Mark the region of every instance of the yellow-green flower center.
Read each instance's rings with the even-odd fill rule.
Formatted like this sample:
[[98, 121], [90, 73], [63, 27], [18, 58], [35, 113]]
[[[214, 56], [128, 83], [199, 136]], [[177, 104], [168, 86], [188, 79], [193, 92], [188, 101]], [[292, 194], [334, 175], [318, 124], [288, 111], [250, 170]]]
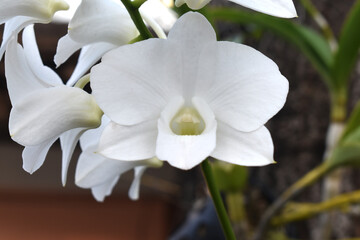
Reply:
[[204, 121], [196, 109], [189, 107], [182, 107], [178, 112], [171, 121], [170, 123], [170, 127], [175, 134], [180, 135], [199, 135], [204, 131], [205, 127], [205, 123]]

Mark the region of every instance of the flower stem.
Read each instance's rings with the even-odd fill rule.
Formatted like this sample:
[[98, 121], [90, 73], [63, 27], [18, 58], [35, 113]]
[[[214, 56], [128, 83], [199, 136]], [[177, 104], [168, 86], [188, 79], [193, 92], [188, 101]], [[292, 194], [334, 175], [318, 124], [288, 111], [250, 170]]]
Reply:
[[121, 0], [128, 12], [135, 25], [140, 33], [141, 36], [143, 40], [144, 40], [154, 37], [146, 26], [140, 14], [139, 9], [139, 8], [144, 1], [140, 1], [142, 2], [140, 4], [139, 1], [134, 2], [134, 3], [130, 0]]
[[207, 159], [206, 158], [201, 164], [203, 174], [205, 179], [213, 201], [217, 212], [218, 217], [224, 232], [225, 236], [227, 240], [236, 240], [235, 234], [234, 233], [229, 219], [225, 208], [219, 191], [216, 185], [216, 184], [212, 171], [211, 166]]

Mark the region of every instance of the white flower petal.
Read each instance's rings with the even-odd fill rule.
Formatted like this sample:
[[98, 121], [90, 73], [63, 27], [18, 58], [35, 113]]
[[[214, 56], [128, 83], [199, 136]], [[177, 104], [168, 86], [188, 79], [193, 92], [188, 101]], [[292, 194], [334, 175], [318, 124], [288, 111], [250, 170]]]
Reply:
[[58, 67], [63, 63], [72, 55], [78, 50], [84, 46], [86, 44], [77, 42], [71, 39], [68, 34], [59, 39], [57, 46], [57, 48], [56, 53], [54, 57], [54, 61], [57, 67]]
[[178, 68], [181, 69], [181, 73], [182, 95], [186, 101], [191, 101], [191, 99], [194, 95], [194, 82], [199, 70], [200, 59], [200, 54], [202, 51], [206, 51], [207, 44], [212, 43], [216, 43], [216, 33], [210, 24], [203, 15], [195, 12], [188, 12], [178, 19], [178, 20], [171, 30], [168, 35], [168, 40], [176, 42], [175, 48], [180, 52], [175, 57], [179, 59]]
[[60, 140], [62, 152], [62, 183], [64, 187], [66, 183], [67, 173], [69, 165], [71, 159], [75, 148], [79, 139], [82, 134], [86, 129], [82, 128], [78, 128], [76, 129], [72, 129], [62, 134], [61, 133]]
[[33, 72], [27, 61], [23, 48], [17, 43], [15, 39], [12, 39], [9, 43], [7, 48], [7, 52], [5, 58], [5, 73], [7, 82], [7, 86], [11, 102], [13, 105], [24, 97], [28, 94], [43, 88], [47, 87], [42, 80], [37, 78], [37, 77]]
[[202, 8], [210, 2], [212, 0], [175, 0], [175, 6], [178, 7], [179, 7], [185, 3], [186, 3], [189, 8], [194, 10], [198, 10]]
[[96, 42], [108, 42], [117, 45], [122, 45], [127, 43], [133, 39], [139, 34], [127, 11], [121, 4], [111, 0], [83, 0], [77, 9], [74, 16], [69, 24], [69, 36], [75, 41], [88, 44]]
[[58, 137], [56, 137], [34, 146], [26, 146], [23, 151], [22, 155], [23, 161], [23, 169], [31, 174], [40, 168], [44, 162], [50, 147], [51, 147]]
[[180, 95], [181, 88], [179, 79], [182, 75], [182, 70], [178, 67], [180, 64], [180, 59], [176, 56], [181, 53], [173, 49], [172, 43], [162, 39], [152, 39], [142, 42], [124, 46], [118, 48], [110, 51], [102, 57], [102, 62], [91, 69], [90, 77], [91, 87], [98, 104], [107, 116], [113, 121], [119, 124], [126, 125], [132, 125], [158, 118], [162, 110], [172, 96], [176, 95]]
[[141, 182], [141, 178], [143, 174], [147, 168], [146, 166], [138, 166], [140, 167], [135, 167], [134, 172], [134, 179], [130, 187], [128, 194], [130, 199], [134, 200], [138, 200], [139, 198], [139, 194]]
[[228, 42], [219, 42], [215, 44], [208, 44], [206, 50], [202, 52], [196, 84], [196, 91], [195, 95], [201, 97], [208, 103], [215, 113], [216, 118], [241, 131], [247, 132], [255, 130], [264, 124], [283, 107], [288, 91], [288, 82], [286, 78], [282, 76], [277, 66], [273, 61], [254, 49], [244, 45]]
[[256, 130], [252, 132], [246, 133], [238, 131], [230, 127], [224, 123], [218, 122], [217, 139], [217, 144], [215, 150], [212, 152], [211, 156], [220, 160], [228, 162], [234, 164], [246, 166], [262, 166], [270, 164], [275, 163], [273, 159], [273, 153], [274, 149], [272, 140], [269, 131], [263, 126]]
[[51, 88], [38, 90], [33, 92], [16, 102], [12, 109], [10, 114], [9, 125], [10, 134], [14, 141], [26, 146], [35, 145], [39, 144], [48, 139], [50, 139], [68, 130], [81, 127], [86, 128], [94, 128], [99, 126], [102, 112], [94, 101], [93, 97], [81, 89], [61, 86]]
[[61, 0], [2, 0], [0, 3], [0, 21], [2, 22], [11, 18], [15, 16], [19, 16], [19, 15], [32, 17], [42, 19], [46, 19], [50, 20], [55, 12], [60, 10], [64, 10], [68, 9], [68, 5], [65, 1]]
[[72, 86], [98, 61], [99, 61], [104, 54], [110, 50], [116, 48], [117, 46], [113, 44], [104, 42], [99, 42], [101, 43], [96, 43], [85, 46], [81, 49], [80, 55], [76, 66], [70, 78], [67, 83], [68, 86]]
[[5, 23], [4, 31], [3, 32], [2, 41], [0, 49], [0, 59], [1, 59], [7, 47], [8, 42], [13, 38], [16, 38], [16, 35], [26, 26], [35, 22], [36, 22], [36, 19], [29, 17], [22, 16], [18, 16], [10, 19]]
[[35, 36], [33, 25], [30, 25], [24, 29], [23, 33], [22, 33], [24, 53], [30, 68], [34, 74], [38, 79], [43, 81], [44, 85], [53, 86], [63, 85], [63, 83], [59, 76], [50, 68], [46, 66], [44, 66], [42, 61], [40, 55], [36, 41]]
[[132, 162], [108, 159], [99, 154], [95, 153], [93, 148], [89, 148], [82, 152], [79, 159], [76, 170], [75, 179], [76, 184], [80, 187], [85, 188], [91, 188], [96, 186], [101, 185], [109, 181], [112, 181], [115, 177], [119, 176], [123, 173], [139, 165], [143, 165], [144, 161], [130, 161]]
[[111, 195], [113, 189], [118, 181], [120, 177], [121, 176], [117, 176], [112, 179], [102, 184], [91, 188], [91, 191], [95, 199], [100, 202], [103, 202], [105, 198], [106, 197]]
[[114, 159], [129, 161], [139, 160], [151, 158], [155, 156], [155, 147], [157, 132], [157, 120], [151, 120], [153, 121], [144, 122], [137, 125], [129, 126], [122, 126], [115, 123], [111, 122], [107, 125], [101, 137], [98, 149], [99, 153], [109, 158]]
[[80, 146], [82, 150], [85, 150], [89, 148], [97, 148], [98, 144], [100, 140], [101, 135], [103, 131], [110, 121], [110, 119], [105, 115], [103, 115], [101, 120], [101, 124], [98, 128], [92, 129], [90, 129], [83, 133], [80, 139]]
[[296, 9], [295, 8], [292, 0], [228, 0], [233, 2], [251, 9], [277, 17], [290, 18], [297, 17]]
[[142, 12], [147, 14], [157, 22], [164, 30], [168, 32], [172, 27], [176, 21], [178, 17], [178, 16], [174, 10], [164, 4], [163, 1], [159, 0], [148, 0], [143, 4], [141, 5], [140, 9]]
[[175, 99], [175, 101], [171, 101], [161, 114], [161, 117], [158, 122], [158, 136], [156, 144], [156, 155], [160, 160], [167, 161], [173, 166], [182, 169], [187, 170], [192, 168], [200, 163], [208, 157], [214, 149], [216, 144], [216, 129], [217, 123], [211, 110], [204, 101], [198, 98], [194, 98], [193, 103], [205, 123], [205, 130], [199, 135], [175, 135], [170, 128], [170, 123], [174, 116], [174, 112], [177, 112], [183, 105], [181, 101]]

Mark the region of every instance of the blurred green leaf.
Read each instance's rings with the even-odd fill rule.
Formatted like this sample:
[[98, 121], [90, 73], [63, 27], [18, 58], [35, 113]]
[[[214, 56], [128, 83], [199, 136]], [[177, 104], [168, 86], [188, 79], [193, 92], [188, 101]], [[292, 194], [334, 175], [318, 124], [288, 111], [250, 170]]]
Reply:
[[329, 44], [323, 37], [311, 29], [296, 23], [287, 19], [282, 19], [259, 13], [250, 12], [236, 8], [216, 7], [207, 7], [202, 13], [208, 18], [210, 22], [214, 22], [214, 20], [221, 20], [239, 24], [255, 24], [280, 36], [298, 47], [307, 57], [313, 65], [322, 76], [324, 80], [330, 88], [334, 87], [330, 73], [330, 66], [332, 65], [333, 57]]
[[358, 53], [360, 45], [360, 36], [359, 32], [360, 26], [360, 0], [355, 2], [355, 3], [347, 17], [347, 18], [343, 26], [339, 41], [339, 47], [337, 52], [335, 55], [333, 64], [331, 68], [331, 72], [333, 76], [335, 84], [337, 88], [347, 88], [348, 80], [358, 57]]
[[354, 166], [359, 167], [360, 165], [360, 142], [348, 142], [342, 144], [335, 148], [333, 152], [331, 157], [328, 162], [331, 166], [331, 168], [336, 168], [342, 166]]
[[350, 117], [346, 124], [344, 131], [339, 141], [339, 145], [340, 144], [348, 142], [359, 142], [360, 144], [360, 100], [356, 105], [352, 112]]
[[347, 165], [360, 166], [360, 100], [353, 110], [352, 113], [347, 122], [343, 133], [329, 160], [330, 164], [336, 167], [343, 165]]
[[212, 166], [213, 172], [215, 179], [216, 183], [219, 189], [219, 190], [227, 192], [243, 191], [245, 188], [247, 184], [248, 176], [248, 172], [247, 168], [242, 166], [231, 164], [221, 161], [216, 161], [212, 163]]

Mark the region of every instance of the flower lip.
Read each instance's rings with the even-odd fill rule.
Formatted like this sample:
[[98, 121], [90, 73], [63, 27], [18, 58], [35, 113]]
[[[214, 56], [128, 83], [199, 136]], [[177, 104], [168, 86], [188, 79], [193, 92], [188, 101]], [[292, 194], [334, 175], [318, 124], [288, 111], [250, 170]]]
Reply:
[[170, 123], [170, 127], [173, 132], [178, 135], [199, 135], [204, 131], [205, 127], [205, 123], [204, 121], [196, 109], [191, 107], [182, 107], [178, 112], [173, 118]]

